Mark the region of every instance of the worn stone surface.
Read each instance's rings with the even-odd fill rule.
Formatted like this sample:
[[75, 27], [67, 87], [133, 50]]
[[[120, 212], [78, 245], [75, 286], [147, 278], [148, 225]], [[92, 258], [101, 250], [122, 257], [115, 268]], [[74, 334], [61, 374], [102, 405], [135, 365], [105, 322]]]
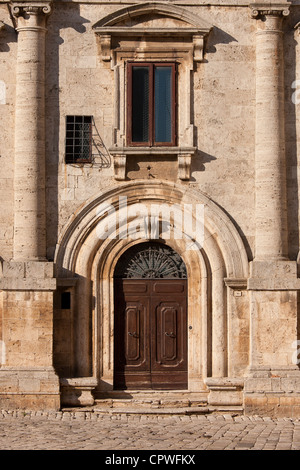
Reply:
[[[114, 268], [119, 256], [136, 242], [131, 238], [133, 226], [123, 212], [124, 200], [132, 212], [139, 203], [147, 210], [162, 205], [200, 205], [204, 208], [203, 239], [195, 251], [187, 244], [197, 236], [192, 226], [186, 228], [185, 239], [170, 238], [162, 231], [159, 236], [179, 254], [186, 265], [188, 277], [188, 393], [203, 393], [208, 404], [243, 407], [246, 413], [299, 417], [300, 375], [298, 364], [299, 303], [298, 299], [299, 203], [297, 146], [299, 142], [298, 83], [300, 77], [299, 32], [297, 28], [300, 11], [296, 2], [272, 2], [250, 5], [239, 0], [183, 3], [157, 2], [130, 4], [106, 1], [3, 1], [0, 5], [0, 253], [1, 261], [0, 284], [0, 402], [3, 407], [60, 409], [60, 392], [66, 393], [69, 402], [90, 405], [95, 397], [114, 391]], [[127, 64], [131, 61], [177, 61], [177, 143], [173, 148], [132, 148], [127, 143]], [[93, 158], [89, 164], [65, 164], [66, 118], [69, 114], [93, 116]], [[107, 204], [119, 220], [115, 237], [99, 237], [99, 230], [107, 220], [112, 223], [112, 213], [104, 222], [99, 213]]]
[[[214, 416], [181, 416], [176, 414], [163, 416], [155, 414], [125, 415], [99, 415], [95, 412], [41, 412], [1, 411], [0, 416], [0, 445], [2, 450], [97, 450], [108, 451], [112, 450], [129, 451], [149, 450], [154, 452], [165, 451], [166, 456], [168, 451], [173, 451], [222, 450], [300, 450], [300, 423], [298, 419], [278, 419], [224, 415]], [[104, 451], [101, 458], [106, 456]]]

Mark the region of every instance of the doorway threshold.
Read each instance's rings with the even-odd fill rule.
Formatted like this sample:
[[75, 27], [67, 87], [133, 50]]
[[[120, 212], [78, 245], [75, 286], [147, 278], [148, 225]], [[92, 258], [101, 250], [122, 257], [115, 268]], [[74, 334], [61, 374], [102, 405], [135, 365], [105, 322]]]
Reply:
[[207, 392], [190, 392], [186, 390], [167, 391], [163, 390], [126, 390], [124, 391], [114, 391], [98, 394], [93, 408], [95, 412], [118, 414], [161, 414], [165, 415], [176, 414], [205, 414], [209, 412], [208, 407]]

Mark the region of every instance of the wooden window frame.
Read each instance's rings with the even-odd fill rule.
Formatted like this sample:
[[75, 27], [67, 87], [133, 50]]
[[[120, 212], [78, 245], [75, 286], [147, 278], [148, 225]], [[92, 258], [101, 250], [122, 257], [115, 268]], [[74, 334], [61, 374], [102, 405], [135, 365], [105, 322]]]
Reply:
[[[134, 147], [173, 147], [177, 145], [177, 99], [177, 64], [174, 62], [128, 62], [127, 65], [127, 145]], [[132, 99], [133, 95], [132, 84], [132, 71], [133, 67], [149, 67], [149, 140], [146, 142], [132, 142]], [[155, 75], [154, 73], [155, 67], [165, 67], [172, 67], [172, 89], [171, 93], [172, 107], [172, 119], [171, 126], [172, 138], [171, 142], [155, 142]]]

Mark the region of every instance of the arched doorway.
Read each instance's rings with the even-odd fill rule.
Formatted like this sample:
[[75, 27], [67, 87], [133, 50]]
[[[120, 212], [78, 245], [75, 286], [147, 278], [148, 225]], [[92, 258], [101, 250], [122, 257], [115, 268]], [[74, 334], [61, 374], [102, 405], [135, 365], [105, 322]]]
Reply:
[[153, 242], [145, 242], [134, 246], [127, 250], [119, 259], [115, 269], [114, 278], [114, 303], [115, 307], [114, 318], [114, 389], [159, 389], [164, 390], [187, 389], [188, 385], [187, 306], [187, 279], [186, 268], [180, 256], [171, 248], [161, 243]]
[[[167, 239], [167, 243], [178, 253], [186, 266], [188, 281], [187, 297], [188, 323], [188, 392], [208, 392], [206, 382], [208, 377], [217, 381], [223, 377], [240, 377], [248, 367], [249, 349], [249, 310], [247, 293], [238, 296], [233, 295], [235, 287], [240, 292], [242, 282], [248, 278], [248, 258], [243, 242], [232, 221], [221, 208], [201, 192], [172, 183], [151, 180], [139, 182], [130, 181], [109, 190], [90, 200], [74, 214], [60, 236], [55, 257], [56, 275], [62, 286], [69, 282], [74, 294], [73, 310], [74, 326], [70, 333], [73, 348], [72, 359], [77, 377], [89, 377], [92, 384], [95, 377], [98, 382], [93, 396], [99, 399], [114, 389], [114, 345], [119, 339], [114, 334], [115, 305], [114, 298], [117, 273], [116, 266], [123, 255], [128, 254], [134, 243], [141, 242], [127, 237], [132, 228], [120, 210], [125, 196], [128, 209], [139, 201], [151, 210], [151, 204], [204, 204], [205, 235], [202, 247], [196, 250], [188, 248], [186, 241], [193, 239], [193, 232], [188, 225], [185, 230], [187, 237]], [[118, 221], [116, 236], [100, 239], [97, 230], [98, 223], [103, 217], [103, 206], [109, 209], [108, 216]], [[57, 347], [59, 351], [65, 344], [60, 342]], [[160, 247], [169, 248], [160, 240]]]

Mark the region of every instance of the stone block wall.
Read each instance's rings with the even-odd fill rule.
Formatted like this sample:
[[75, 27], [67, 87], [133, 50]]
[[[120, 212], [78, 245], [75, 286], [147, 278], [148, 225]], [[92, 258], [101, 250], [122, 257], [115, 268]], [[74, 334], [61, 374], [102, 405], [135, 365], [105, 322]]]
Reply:
[[[292, 360], [292, 345], [299, 337], [298, 292], [300, 286], [298, 277], [299, 225], [298, 156], [299, 114], [295, 99], [300, 70], [298, 24], [300, 11], [296, 2], [247, 5], [243, 1], [177, 4], [151, 2], [155, 7], [125, 4], [132, 16], [124, 14], [124, 2], [22, 1], [9, 3], [5, 0], [0, 5], [0, 221], [1, 301], [0, 330], [2, 364], [0, 370], [0, 404], [60, 407], [59, 375], [65, 389], [85, 387], [90, 400], [91, 386], [81, 374], [100, 377], [104, 369], [109, 370], [112, 329], [112, 252], [116, 258], [125, 246], [100, 245], [95, 239], [95, 212], [102, 199], [115, 205], [118, 194], [144, 201], [150, 193], [154, 201], [203, 201], [208, 212], [205, 246], [194, 259], [178, 244], [191, 266], [195, 263], [199, 272], [191, 272], [189, 307], [196, 325], [191, 337], [193, 387], [206, 384], [211, 403], [225, 405], [244, 403], [246, 413], [298, 414], [300, 386], [297, 367]], [[178, 130], [180, 145], [177, 151], [128, 153], [124, 150], [126, 111], [126, 59], [175, 58], [178, 63]], [[93, 162], [86, 164], [65, 164], [66, 119], [68, 115], [93, 115]], [[168, 26], [168, 47], [146, 36], [133, 41], [134, 27], [154, 28], [159, 35]], [[199, 28], [193, 39], [183, 31], [187, 20], [198, 17]], [[101, 27], [112, 24], [120, 30], [127, 28], [125, 38], [109, 32], [103, 40]], [[71, 292], [71, 308], [63, 309], [61, 303], [62, 292]], [[147, 9], [141, 20], [134, 15], [137, 8]], [[102, 267], [104, 255], [110, 264]], [[115, 162], [119, 165], [117, 176]]]
[[[224, 206], [230, 208], [230, 213], [251, 247], [253, 243], [254, 232], [253, 217], [244, 218], [243, 209], [246, 203], [249, 211], [254, 209], [253, 189], [254, 163], [255, 91], [255, 45], [253, 32], [255, 28], [247, 7], [202, 6], [200, 11], [195, 5], [188, 9], [215, 26], [207, 41], [204, 62], [199, 64], [192, 78], [192, 96], [195, 134], [194, 138], [198, 151], [192, 161], [192, 177], [188, 185], [199, 189]], [[102, 165], [100, 156], [93, 165], [64, 165], [65, 115], [85, 114], [94, 116], [95, 125], [107, 150], [111, 147], [113, 140], [114, 88], [114, 73], [109, 64], [102, 61], [93, 27], [97, 20], [118, 9], [122, 5], [109, 5], [58, 3], [48, 23], [47, 64], [47, 140], [48, 224], [48, 252], [54, 250], [57, 236], [70, 216], [86, 200], [115, 185], [112, 157], [108, 157], [111, 165], [107, 168]], [[158, 179], [177, 181], [177, 161], [167, 158], [138, 159], [132, 156], [129, 163], [128, 174], [129, 179], [149, 178], [149, 173]], [[59, 64], [60, 70], [59, 80], [55, 72]], [[66, 23], [73, 26], [65, 27]], [[146, 169], [150, 164], [151, 170]]]

